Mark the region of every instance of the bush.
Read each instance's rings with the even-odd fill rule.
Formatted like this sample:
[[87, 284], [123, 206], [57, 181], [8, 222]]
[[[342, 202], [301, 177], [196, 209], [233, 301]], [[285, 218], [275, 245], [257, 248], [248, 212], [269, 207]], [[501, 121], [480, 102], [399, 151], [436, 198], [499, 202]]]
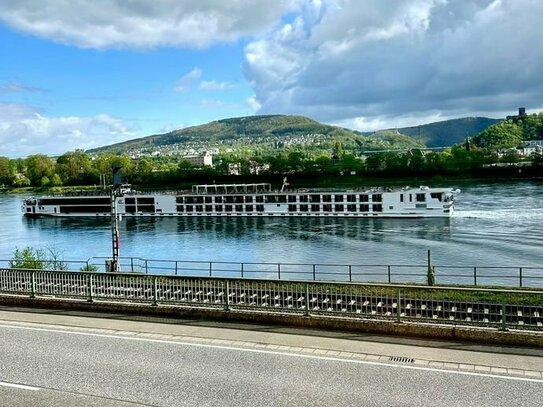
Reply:
[[61, 253], [57, 250], [53, 248], [43, 249], [36, 249], [28, 246], [21, 250], [17, 248], [14, 253], [12, 259], [9, 263], [11, 268], [46, 270], [67, 270], [67, 266], [65, 262], [61, 260]]

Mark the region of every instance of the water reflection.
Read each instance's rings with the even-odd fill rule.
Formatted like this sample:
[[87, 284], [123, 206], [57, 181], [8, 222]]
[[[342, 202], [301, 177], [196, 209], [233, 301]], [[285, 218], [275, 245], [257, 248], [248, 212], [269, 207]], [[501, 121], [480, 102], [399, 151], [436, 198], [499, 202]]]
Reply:
[[[127, 235], [140, 234], [159, 237], [193, 234], [204, 234], [213, 239], [232, 239], [254, 235], [260, 239], [267, 240], [277, 237], [292, 240], [311, 240], [316, 238], [329, 236], [360, 241], [382, 241], [388, 235], [402, 234], [407, 238], [443, 240], [451, 235], [451, 219], [446, 218], [426, 219], [364, 219], [342, 218], [262, 218], [243, 217], [221, 218], [198, 217], [192, 218], [156, 218], [124, 218], [120, 224], [122, 232]], [[51, 233], [61, 231], [77, 232], [103, 231], [110, 229], [110, 221], [108, 217], [92, 218], [24, 218], [27, 229]]]

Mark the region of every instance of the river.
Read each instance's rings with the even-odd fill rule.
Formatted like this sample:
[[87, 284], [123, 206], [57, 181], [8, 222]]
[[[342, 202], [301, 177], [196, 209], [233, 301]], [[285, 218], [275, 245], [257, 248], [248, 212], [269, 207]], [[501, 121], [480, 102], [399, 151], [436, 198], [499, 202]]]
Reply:
[[[543, 217], [543, 180], [530, 181], [492, 182], [455, 184], [463, 190], [457, 198], [456, 211], [452, 219], [299, 219], [205, 218], [175, 218], [123, 219], [119, 226], [122, 239], [121, 256], [155, 259], [252, 262], [372, 264], [425, 264], [427, 249], [431, 249], [434, 264], [477, 266], [543, 267], [543, 236], [541, 232]], [[21, 195], [0, 195], [0, 259], [10, 260], [16, 247], [52, 248], [66, 260], [84, 260], [95, 256], [108, 257], [112, 251], [109, 219], [56, 218], [26, 219], [20, 213]]]

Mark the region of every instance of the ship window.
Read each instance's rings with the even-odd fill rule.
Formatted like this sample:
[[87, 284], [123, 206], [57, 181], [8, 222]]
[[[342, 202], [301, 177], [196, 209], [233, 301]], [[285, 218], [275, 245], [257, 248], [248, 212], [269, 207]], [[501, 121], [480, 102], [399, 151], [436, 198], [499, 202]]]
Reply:
[[190, 196], [186, 197], [185, 198], [185, 203], [190, 204], [194, 203], [194, 197]]
[[234, 197], [232, 196], [226, 196], [225, 198], [225, 202], [228, 203], [233, 203], [234, 201]]
[[368, 202], [369, 200], [369, 196], [364, 194], [365, 195], [360, 195], [359, 198], [360, 202]]
[[308, 196], [306, 195], [300, 195], [299, 197], [299, 201], [302, 202], [308, 202]]
[[395, 208], [393, 206], [389, 206], [389, 209], [392, 210]]
[[211, 205], [206, 205], [205, 207], [205, 211], [208, 212], [212, 212], [213, 210], [213, 206]]
[[278, 195], [277, 200], [278, 198], [278, 202], [282, 203], [286, 203], [287, 202], [287, 198], [286, 195]]
[[352, 205], [351, 203], [351, 205], [347, 205], [347, 211], [350, 212], [356, 212], [356, 205]]
[[134, 205], [135, 203], [135, 198], [133, 197], [129, 198], [128, 196], [126, 199], [125, 197], [125, 204], [128, 205]]
[[266, 203], [275, 203], [276, 201], [276, 196], [274, 195], [267, 195], [265, 197], [266, 199]]
[[404, 195], [402, 194], [400, 194], [400, 202], [404, 202]]
[[347, 202], [356, 202], [356, 195], [347, 195]]
[[253, 197], [251, 196], [245, 196], [245, 202], [248, 203], [252, 203], [253, 201]]
[[253, 205], [246, 205], [245, 210], [247, 212], [253, 212]]
[[178, 205], [177, 207], [177, 211], [180, 212], [184, 212], [184, 206], [182, 205]]
[[195, 207], [195, 211], [198, 212], [202, 212], [203, 210], [203, 206], [201, 205], [196, 205]]
[[210, 196], [206, 196], [205, 199], [205, 203], [207, 204], [212, 203], [212, 197]]
[[[135, 213], [136, 211], [136, 206], [134, 205], [126, 205], [125, 208], [125, 212], [128, 213]], [[182, 208], [182, 205], [178, 205], [181, 206]]]
[[383, 210], [382, 204], [375, 204], [371, 206], [373, 207], [372, 208], [373, 212], [382, 212]]
[[288, 211], [291, 212], [296, 212], [297, 210], [296, 205], [291, 205], [293, 204], [289, 205], [288, 206]]
[[360, 211], [363, 212], [368, 212], [369, 210], [369, 205], [367, 204], [361, 204], [360, 207]]
[[296, 195], [289, 195], [288, 198], [288, 202], [292, 202], [290, 203], [296, 202]]
[[225, 212], [231, 212], [232, 210], [232, 205], [225, 205]]
[[338, 212], [343, 212], [344, 210], [344, 205], [340, 204], [341, 205], [335, 205], [335, 211]]
[[322, 201], [325, 202], [330, 202], [332, 201], [331, 196], [332, 195], [323, 195], [322, 197]]
[[409, 202], [412, 202], [412, 194], [409, 194]]
[[320, 195], [310, 195], [310, 202], [315, 203], [319, 203], [320, 201]]
[[343, 202], [344, 200], [344, 196], [342, 195], [335, 195], [335, 202]]
[[311, 211], [314, 212], [320, 212], [320, 205], [311, 205]]
[[223, 210], [223, 206], [221, 205], [215, 205], [215, 211], [218, 212], [222, 212]]
[[264, 205], [256, 205], [256, 211], [259, 212], [263, 212], [264, 210]]
[[375, 202], [382, 202], [382, 195], [380, 194], [373, 194], [372, 197], [372, 201]]
[[[176, 198], [176, 203], [178, 203], [179, 204], [184, 202], [184, 198], [179, 196], [177, 197]], [[130, 198], [127, 198], [126, 203], [128, 203], [128, 199]]]
[[328, 204], [324, 204], [326, 205], [323, 205], [323, 212], [331, 212], [332, 210], [332, 205]]
[[425, 202], [426, 200], [426, 194], [422, 193], [417, 193], [416, 196], [416, 202]]
[[222, 203], [223, 201], [223, 197], [221, 196], [215, 196], [215, 203]]
[[234, 196], [234, 202], [237, 203], [243, 203], [244, 201], [244, 197], [242, 196]]
[[195, 203], [203, 203], [203, 197], [195, 197]]
[[308, 205], [300, 205], [299, 209], [301, 213], [302, 212], [307, 212], [308, 210]]
[[236, 205], [235, 207], [235, 211], [238, 212], [243, 212], [243, 205]]
[[186, 208], [186, 212], [192, 212], [193, 210], [193, 206], [191, 205], [187, 205]]
[[436, 199], [438, 199], [439, 202], [442, 202], [443, 194], [441, 193], [431, 193], [431, 198]]

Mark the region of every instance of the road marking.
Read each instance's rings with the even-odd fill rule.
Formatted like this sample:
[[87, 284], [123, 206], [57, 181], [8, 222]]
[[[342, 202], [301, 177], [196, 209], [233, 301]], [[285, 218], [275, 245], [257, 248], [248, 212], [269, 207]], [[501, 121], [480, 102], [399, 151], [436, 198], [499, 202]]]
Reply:
[[6, 328], [36, 331], [93, 337], [113, 339], [120, 339], [143, 342], [168, 344], [189, 346], [194, 347], [207, 348], [264, 354], [277, 355], [329, 361], [352, 363], [357, 364], [390, 367], [405, 369], [444, 373], [471, 376], [484, 377], [516, 381], [543, 383], [543, 379], [539, 379], [472, 372], [460, 371], [418, 366], [401, 365], [392, 363], [365, 361], [323, 356], [258, 349], [251, 349], [228, 346], [195, 343], [160, 339], [133, 337], [117, 335], [84, 332], [70, 331], [58, 329], [33, 327], [10, 325], [0, 324], [0, 328]]
[[5, 382], [0, 382], [0, 386], [7, 387], [22, 389], [26, 390], [37, 391], [41, 389], [37, 387], [36, 387], [18, 384]]

